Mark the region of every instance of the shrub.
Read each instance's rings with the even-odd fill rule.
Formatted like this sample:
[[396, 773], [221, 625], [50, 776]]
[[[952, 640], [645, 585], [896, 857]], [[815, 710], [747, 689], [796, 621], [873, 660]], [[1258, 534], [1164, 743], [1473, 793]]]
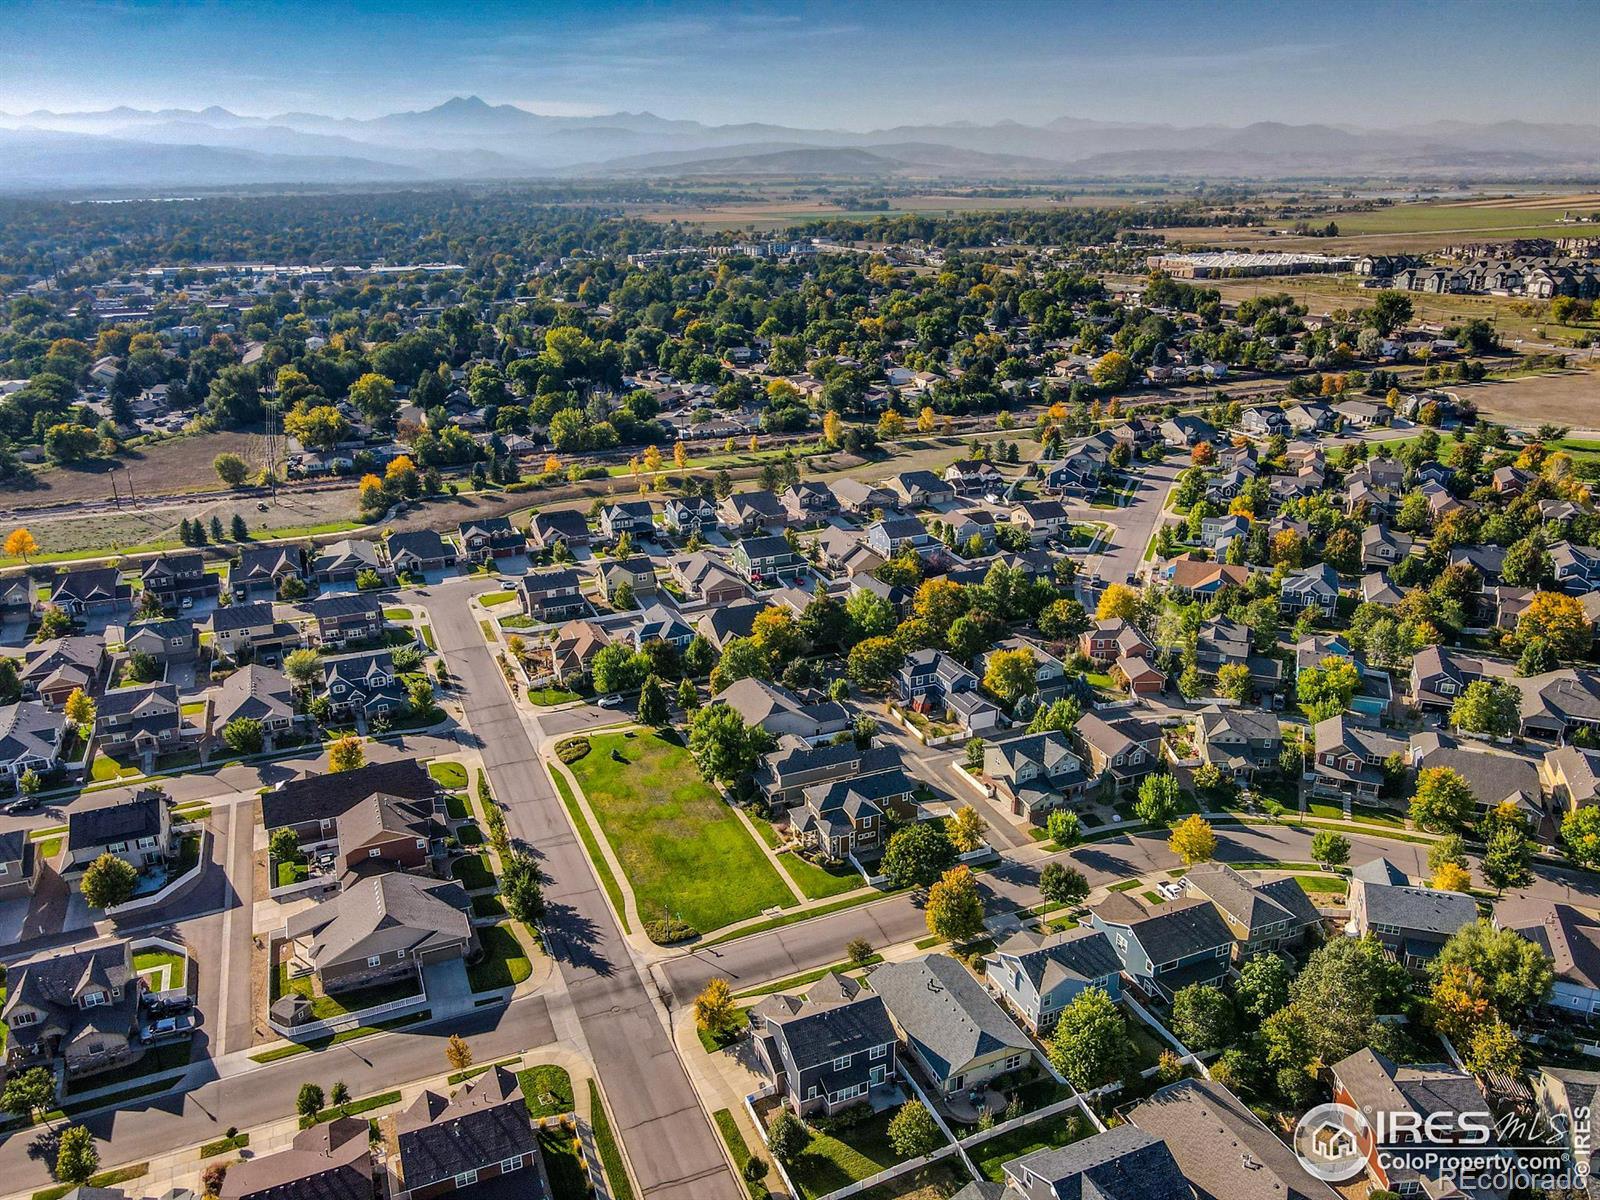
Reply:
[[692, 926], [676, 917], [666, 917], [646, 922], [644, 927], [646, 934], [655, 945], [675, 945], [692, 939], [698, 936], [698, 931]]
[[556, 753], [561, 762], [570, 765], [584, 758], [591, 751], [591, 743], [587, 737], [576, 737], [568, 739], [557, 744]]

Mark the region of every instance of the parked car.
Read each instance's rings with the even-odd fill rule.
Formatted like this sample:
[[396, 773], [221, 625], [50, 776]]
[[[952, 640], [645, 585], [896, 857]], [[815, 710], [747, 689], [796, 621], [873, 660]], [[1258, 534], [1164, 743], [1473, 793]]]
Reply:
[[596, 703], [600, 708], [612, 709], [621, 707], [624, 702], [624, 698], [620, 695], [613, 694], [601, 697]]
[[185, 1016], [168, 1016], [160, 1018], [141, 1028], [139, 1036], [142, 1043], [150, 1044], [162, 1039], [174, 1037], [189, 1031], [191, 1021]]
[[42, 807], [44, 803], [43, 799], [37, 796], [26, 795], [6, 803], [2, 811], [8, 815], [19, 814], [34, 811]]

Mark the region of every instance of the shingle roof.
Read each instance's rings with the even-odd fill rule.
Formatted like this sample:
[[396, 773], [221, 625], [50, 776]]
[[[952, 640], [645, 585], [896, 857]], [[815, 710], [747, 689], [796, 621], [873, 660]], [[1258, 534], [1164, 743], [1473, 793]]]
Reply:
[[1031, 1053], [1032, 1043], [1001, 1011], [963, 965], [947, 955], [935, 954], [907, 962], [884, 964], [874, 971], [868, 980], [921, 1058], [943, 1077], [949, 1077], [974, 1058], [1010, 1048], [1022, 1053]]
[[1232, 943], [1232, 935], [1215, 908], [1208, 900], [1195, 899], [1168, 903], [1153, 909], [1139, 908], [1137, 913], [1103, 903], [1097, 910], [1110, 923], [1126, 925], [1144, 948], [1152, 963], [1157, 965], [1172, 962]]
[[801, 1070], [894, 1042], [895, 1034], [882, 998], [878, 995], [860, 991], [859, 986], [832, 975], [814, 985], [804, 1000], [788, 996], [774, 996], [757, 1005], [756, 1011], [773, 1037], [786, 1043], [796, 1067]]
[[371, 1200], [373, 1184], [368, 1124], [365, 1119], [344, 1117], [298, 1132], [288, 1150], [232, 1164], [219, 1191], [223, 1200]]
[[516, 1074], [497, 1065], [449, 1098], [426, 1090], [395, 1120], [404, 1186], [412, 1191], [509, 1158], [538, 1152], [529, 1116]]
[[1120, 962], [1109, 940], [1099, 930], [1079, 928], [1051, 934], [1041, 938], [1034, 931], [1024, 931], [1014, 935], [996, 949], [998, 954], [1015, 958], [1037, 992], [1046, 993], [1063, 982], [1074, 981], [1091, 983], [1120, 973]]
[[1594, 916], [1568, 905], [1536, 897], [1516, 897], [1501, 900], [1494, 909], [1495, 924], [1500, 928], [1514, 930], [1540, 947], [1552, 961], [1552, 968], [1558, 980], [1585, 988], [1600, 989], [1600, 921]]
[[1367, 883], [1365, 887], [1365, 910], [1369, 924], [1393, 926], [1407, 932], [1422, 932], [1447, 937], [1478, 918], [1477, 902], [1469, 895], [1426, 888]]
[[160, 792], [142, 792], [134, 798], [69, 812], [67, 848], [71, 851], [96, 848], [112, 843], [159, 836], [161, 825], [161, 809], [166, 800]]
[[262, 796], [263, 825], [269, 831], [285, 825], [336, 818], [367, 796], [382, 792], [414, 800], [432, 799], [438, 787], [422, 766], [412, 759], [384, 763], [372, 763], [348, 772], [311, 774], [285, 783]]
[[472, 904], [460, 884], [423, 878], [400, 872], [392, 872], [356, 882], [332, 900], [293, 918], [287, 925], [291, 936], [315, 935], [308, 956], [320, 971], [330, 965], [403, 951], [415, 953], [468, 940], [471, 932], [467, 912]]
[[[1006, 1174], [1022, 1184], [1025, 1194], [1058, 1197], [1062, 1200], [1191, 1200], [1193, 1193], [1166, 1143], [1129, 1123], [1063, 1147], [1039, 1150], [1005, 1164]], [[1041, 1193], [1034, 1189], [1035, 1183], [1051, 1190]]]

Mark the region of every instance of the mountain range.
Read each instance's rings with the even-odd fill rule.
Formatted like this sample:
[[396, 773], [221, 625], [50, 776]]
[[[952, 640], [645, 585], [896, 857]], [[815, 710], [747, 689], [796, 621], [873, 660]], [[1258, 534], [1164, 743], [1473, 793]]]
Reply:
[[1505, 121], [1488, 125], [1451, 121], [1386, 129], [1264, 122], [1244, 126], [1113, 123], [1064, 117], [1042, 124], [957, 122], [859, 131], [796, 128], [760, 123], [713, 125], [630, 112], [584, 117], [548, 116], [469, 95], [430, 108], [363, 119], [294, 112], [265, 117], [242, 116], [224, 108], [0, 113], [0, 189], [10, 191], [488, 180], [780, 176], [876, 179], [1154, 177], [1244, 178], [1414, 176], [1569, 177], [1600, 173], [1600, 127]]

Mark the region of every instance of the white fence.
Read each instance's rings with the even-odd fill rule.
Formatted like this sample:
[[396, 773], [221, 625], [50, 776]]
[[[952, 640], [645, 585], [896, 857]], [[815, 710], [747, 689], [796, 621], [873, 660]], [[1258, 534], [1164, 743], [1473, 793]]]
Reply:
[[147, 994], [157, 999], [166, 1000], [188, 997], [188, 973], [192, 966], [192, 961], [185, 946], [157, 936], [140, 937], [132, 946], [134, 954], [146, 947], [152, 947], [178, 955], [185, 960], [185, 981], [183, 985], [173, 986], [158, 990], [152, 988]]
[[341, 1032], [369, 1024], [376, 1020], [396, 1017], [424, 1010], [429, 1005], [425, 989], [417, 995], [345, 1014], [339, 1017], [293, 1025], [282, 1024], [269, 1013], [268, 1022], [275, 1031], [285, 1038], [297, 1041]]
[[159, 890], [104, 910], [107, 917], [116, 918], [138, 913], [165, 903], [181, 895], [199, 879], [207, 865], [212, 838], [209, 831], [200, 826], [174, 824], [173, 831], [174, 835], [198, 831], [201, 839], [196, 864], [177, 877], [169, 879]]

